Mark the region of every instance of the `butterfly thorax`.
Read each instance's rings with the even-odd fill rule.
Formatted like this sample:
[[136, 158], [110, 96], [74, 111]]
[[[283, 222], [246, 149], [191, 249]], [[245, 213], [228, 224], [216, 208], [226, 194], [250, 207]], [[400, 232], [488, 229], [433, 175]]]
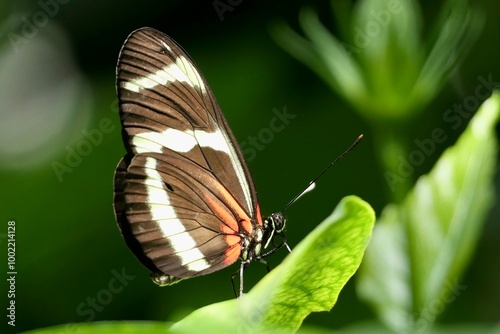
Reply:
[[[286, 218], [280, 213], [274, 213], [263, 220], [263, 225], [261, 226], [257, 225], [254, 229], [253, 234], [242, 237], [242, 249], [240, 258], [245, 262], [249, 263], [254, 260], [260, 260], [283, 246], [286, 240], [284, 233], [286, 222]], [[274, 240], [277, 235], [282, 239], [280, 243], [276, 244]], [[263, 250], [268, 248], [271, 243], [274, 248], [264, 253]]]

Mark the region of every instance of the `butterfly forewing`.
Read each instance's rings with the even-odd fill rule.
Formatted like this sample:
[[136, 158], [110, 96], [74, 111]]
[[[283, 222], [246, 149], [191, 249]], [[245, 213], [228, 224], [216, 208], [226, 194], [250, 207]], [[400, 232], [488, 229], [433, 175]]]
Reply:
[[153, 272], [172, 276], [172, 278], [185, 278], [209, 273], [227, 266], [236, 261], [241, 251], [241, 238], [243, 234], [251, 235], [255, 227], [262, 225], [255, 189], [241, 152], [209, 87], [194, 63], [181, 47], [166, 35], [151, 28], [143, 28], [131, 33], [121, 51], [117, 68], [117, 87], [124, 140], [127, 152], [117, 168], [115, 176], [115, 209], [117, 221], [128, 245], [144, 265]]

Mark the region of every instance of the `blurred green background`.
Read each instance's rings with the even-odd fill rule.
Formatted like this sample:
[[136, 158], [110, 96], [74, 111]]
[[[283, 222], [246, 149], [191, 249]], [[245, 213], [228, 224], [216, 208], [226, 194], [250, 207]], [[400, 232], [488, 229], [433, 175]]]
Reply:
[[[114, 169], [124, 150], [121, 139], [114, 84], [118, 52], [127, 35], [136, 28], [150, 26], [167, 33], [183, 46], [194, 59], [212, 88], [239, 142], [251, 146], [250, 136], [259, 136], [275, 116], [273, 109], [284, 110], [296, 116], [279, 132], [256, 149], [256, 155], [249, 163], [264, 214], [279, 210], [327, 164], [340, 153], [362, 132], [366, 136], [359, 147], [321, 179], [314, 191], [302, 198], [287, 211], [289, 244], [293, 247], [332, 211], [337, 202], [346, 195], [355, 194], [369, 202], [379, 214], [391, 195], [376, 156], [377, 152], [369, 126], [313, 73], [278, 47], [269, 32], [270, 24], [283, 18], [296, 29], [298, 13], [304, 5], [312, 5], [328, 27], [333, 26], [330, 4], [325, 1], [234, 1], [230, 9], [219, 16], [212, 1], [134, 1], [106, 2], [73, 0], [49, 1], [4, 2], [0, 6], [0, 85], [0, 191], [2, 229], [0, 233], [3, 254], [7, 253], [7, 221], [16, 221], [16, 326], [14, 332], [65, 323], [108, 320], [175, 320], [194, 309], [233, 297], [230, 278], [237, 265], [204, 277], [184, 281], [172, 287], [160, 288], [151, 283], [147, 272], [127, 249], [115, 224], [112, 206], [112, 184]], [[497, 18], [500, 3], [492, 0], [478, 0], [473, 5], [485, 14], [484, 30], [462, 64], [413, 125], [407, 136], [410, 140], [427, 138], [435, 127], [450, 128], [443, 120], [443, 112], [475, 92], [479, 76], [500, 81], [500, 25]], [[473, 260], [461, 282], [467, 287], [439, 318], [442, 323], [500, 322], [499, 206], [496, 202], [483, 231]], [[332, 313], [312, 314], [305, 322], [336, 328], [375, 317], [370, 309], [357, 298], [352, 280], [346, 287]], [[415, 170], [416, 175], [426, 173], [446, 147], [453, 144], [466, 123], [448, 132], [449, 138]], [[421, 1], [425, 27], [434, 20], [442, 3], [438, 1]], [[263, 265], [253, 264], [245, 273], [247, 291], [266, 273]], [[268, 259], [272, 267], [277, 265], [287, 253], [282, 251]], [[127, 276], [120, 284], [113, 278], [123, 271]], [[2, 279], [1, 294], [6, 293], [8, 287]], [[497, 175], [495, 185], [498, 193], [500, 181]]]

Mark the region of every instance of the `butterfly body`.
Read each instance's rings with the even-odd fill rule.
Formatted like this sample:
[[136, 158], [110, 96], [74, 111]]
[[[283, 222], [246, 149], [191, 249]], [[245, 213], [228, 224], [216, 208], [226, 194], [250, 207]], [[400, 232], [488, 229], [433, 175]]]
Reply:
[[[127, 153], [116, 168], [114, 206], [117, 223], [127, 244], [136, 256], [152, 273], [153, 281], [160, 285], [170, 285], [182, 279], [208, 274], [226, 267], [240, 259], [240, 295], [243, 290], [242, 271], [251, 261], [260, 260], [285, 244], [283, 233], [286, 220], [280, 213], [262, 219], [254, 185], [241, 151], [210, 88], [192, 60], [180, 46], [166, 35], [152, 28], [141, 28], [130, 34], [121, 50], [117, 67], [117, 88], [123, 139]], [[274, 238], [281, 235], [282, 243], [275, 245]], [[263, 250], [272, 244], [273, 248], [267, 252]]]

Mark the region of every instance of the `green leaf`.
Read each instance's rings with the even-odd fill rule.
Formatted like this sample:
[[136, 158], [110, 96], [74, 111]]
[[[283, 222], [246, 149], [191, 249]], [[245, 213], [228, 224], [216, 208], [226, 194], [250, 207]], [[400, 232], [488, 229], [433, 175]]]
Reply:
[[357, 63], [355, 63], [349, 53], [339, 40], [334, 37], [323, 25], [320, 21], [316, 12], [309, 8], [304, 8], [300, 14], [300, 21], [306, 34], [309, 39], [306, 39], [297, 33], [283, 22], [275, 23], [271, 28], [271, 33], [276, 42], [284, 49], [288, 51], [294, 57], [308, 66], [335, 90], [352, 103], [356, 104], [359, 98], [366, 95], [366, 88], [363, 81], [362, 72]]
[[389, 205], [383, 212], [375, 229], [373, 238], [360, 271], [358, 290], [360, 296], [372, 305], [386, 324], [396, 331], [429, 328], [446, 305], [458, 297], [465, 287], [458, 285], [460, 277], [470, 260], [487, 214], [493, 199], [493, 183], [497, 146], [494, 128], [499, 116], [500, 104], [500, 93], [495, 92], [491, 98], [485, 101], [455, 145], [445, 151], [429, 174], [421, 177], [400, 205]]
[[[351, 28], [352, 34], [351, 43], [359, 48], [357, 55], [360, 65], [363, 69], [368, 89], [368, 94], [366, 103], [363, 107], [368, 114], [395, 116], [407, 114], [412, 110], [414, 103], [410, 94], [417, 78], [423, 61], [423, 50], [420, 37], [421, 33], [422, 17], [418, 2], [408, 1], [390, 2], [386, 0], [365, 0], [358, 3], [353, 11]], [[378, 109], [374, 112], [374, 102]]]
[[[494, 325], [487, 323], [459, 323], [457, 324], [436, 325], [431, 329], [424, 331], [415, 331], [415, 333], [436, 334], [500, 334], [500, 327], [498, 324]], [[384, 327], [379, 323], [371, 321], [367, 321], [363, 322], [357, 322], [342, 328], [338, 333], [347, 334], [352, 333], [387, 334], [394, 333], [386, 327]], [[320, 329], [316, 331], [306, 332], [303, 334], [332, 334], [331, 330], [328, 332]], [[302, 334], [302, 328], [298, 333]]]
[[320, 21], [317, 13], [313, 9], [305, 8], [300, 12], [300, 22], [305, 34], [311, 41], [312, 48], [317, 55], [317, 59], [313, 62], [318, 66], [322, 65], [320, 75], [323, 76], [333, 89], [337, 91], [352, 104], [357, 105], [359, 97], [364, 97], [367, 93], [362, 69], [342, 43], [334, 36], [329, 31]]
[[427, 57], [413, 91], [413, 95], [424, 104], [434, 97], [447, 80], [451, 72], [455, 70], [457, 66], [471, 48], [473, 44], [477, 39], [482, 30], [485, 19], [482, 13], [473, 8], [469, 8], [468, 3], [461, 0], [448, 0], [439, 15], [438, 19], [433, 28], [433, 34], [435, 38], [430, 45]]
[[300, 12], [299, 22], [306, 38], [301, 36], [283, 22], [272, 26], [271, 32], [276, 42], [293, 56], [308, 66], [335, 91], [372, 123], [377, 124], [382, 120], [391, 121], [409, 120], [414, 116], [423, 111], [430, 100], [434, 98], [451, 73], [471, 48], [482, 28], [483, 17], [466, 2], [459, 0], [446, 0], [433, 28], [433, 39], [423, 39], [422, 27], [424, 26], [422, 14], [418, 2], [408, 1], [365, 0], [355, 2], [349, 14], [350, 2], [342, 1], [331, 1], [333, 7], [343, 13], [333, 13], [338, 19], [339, 31], [344, 38], [340, 39], [331, 33], [321, 22], [316, 11], [306, 7]]
[[371, 235], [374, 221], [374, 213], [369, 204], [354, 196], [348, 196], [341, 201], [333, 213], [302, 241], [282, 263], [267, 275], [247, 294], [238, 299], [218, 303], [197, 310], [176, 324], [171, 328], [176, 332], [187, 333], [198, 332], [201, 327], [207, 332], [258, 333], [272, 329], [274, 333], [285, 332], [293, 332], [298, 329], [305, 317], [311, 312], [328, 311], [333, 307], [342, 288], [358, 268]]
[[197, 310], [170, 328], [168, 323], [156, 322], [113, 322], [70, 324], [28, 332], [32, 334], [77, 332], [82, 333], [211, 333], [260, 333], [272, 330], [274, 334], [295, 332], [309, 313], [330, 310], [335, 303], [342, 288], [358, 268], [371, 236], [375, 217], [373, 210], [368, 203], [355, 196], [348, 196], [341, 201], [333, 213], [303, 240], [282, 263], [267, 275], [248, 293], [239, 298], [207, 306]]
[[133, 334], [152, 334], [171, 333], [168, 329], [170, 325], [164, 322], [136, 321], [105, 321], [101, 322], [72, 323], [24, 332], [24, 334], [61, 334], [76, 333], [81, 334], [85, 333], [98, 334], [113, 334], [120, 333], [124, 334], [128, 333]]
[[351, 55], [345, 44], [332, 35], [320, 21], [317, 12], [310, 8], [301, 9], [300, 18], [300, 23], [308, 39], [301, 36], [283, 22], [274, 24], [271, 28], [271, 34], [277, 43], [294, 57], [308, 66], [320, 77], [335, 91], [352, 104], [357, 105], [367, 94], [362, 70], [359, 65]]

